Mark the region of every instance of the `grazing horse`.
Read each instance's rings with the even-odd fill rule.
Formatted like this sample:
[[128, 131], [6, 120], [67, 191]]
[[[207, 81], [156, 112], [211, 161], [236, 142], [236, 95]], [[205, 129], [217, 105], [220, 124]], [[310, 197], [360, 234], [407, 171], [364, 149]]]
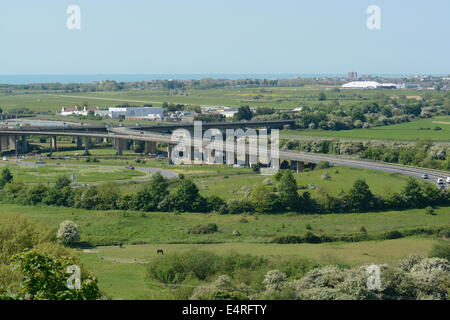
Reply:
[[162, 249], [158, 249], [157, 251], [157, 255], [158, 254], [164, 255], [164, 251]]

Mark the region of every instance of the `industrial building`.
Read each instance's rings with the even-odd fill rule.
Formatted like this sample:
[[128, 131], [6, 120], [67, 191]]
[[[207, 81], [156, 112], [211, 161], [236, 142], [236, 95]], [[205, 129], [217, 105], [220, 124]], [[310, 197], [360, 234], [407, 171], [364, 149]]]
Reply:
[[391, 83], [379, 83], [375, 81], [355, 81], [344, 84], [340, 87], [343, 89], [367, 89], [365, 90], [374, 89], [396, 89], [399, 87], [395, 84]]

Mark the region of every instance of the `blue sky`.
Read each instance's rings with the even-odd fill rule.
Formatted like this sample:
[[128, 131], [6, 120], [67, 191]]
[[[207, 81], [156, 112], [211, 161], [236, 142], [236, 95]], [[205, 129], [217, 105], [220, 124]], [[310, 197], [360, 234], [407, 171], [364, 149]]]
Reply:
[[[446, 0], [389, 0], [317, 0], [313, 1], [289, 0], [72, 0], [0, 0], [0, 74], [228, 74], [235, 73], [260, 74], [277, 73], [326, 74], [343, 73], [354, 70], [362, 74], [450, 74], [450, 1]], [[373, 3], [381, 8], [381, 30], [368, 30], [366, 8]], [[68, 30], [66, 9], [73, 3], [81, 8], [81, 30]]]

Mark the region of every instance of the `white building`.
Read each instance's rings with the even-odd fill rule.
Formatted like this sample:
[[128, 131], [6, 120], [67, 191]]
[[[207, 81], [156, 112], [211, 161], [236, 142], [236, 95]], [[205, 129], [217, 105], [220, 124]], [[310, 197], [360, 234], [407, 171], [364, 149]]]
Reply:
[[113, 119], [117, 119], [123, 117], [126, 119], [135, 120], [139, 120], [143, 119], [148, 120], [162, 120], [164, 116], [164, 109], [157, 107], [112, 107], [108, 109], [106, 114]]
[[380, 85], [378, 82], [372, 81], [355, 81], [344, 84], [341, 88], [344, 89], [378, 89], [376, 88]]
[[397, 89], [398, 87], [396, 84], [392, 83], [379, 83], [375, 81], [355, 81], [344, 84], [340, 87], [343, 89], [393, 89]]
[[94, 111], [94, 115], [98, 115], [102, 117], [108, 117], [112, 119], [117, 119], [123, 117], [126, 119], [135, 120], [139, 120], [143, 119], [148, 120], [162, 120], [164, 117], [164, 109], [156, 107], [112, 107], [107, 110], [101, 110], [97, 107], [85, 107], [82, 109], [80, 109], [77, 106], [73, 107], [62, 107], [60, 114], [64, 116], [81, 115], [87, 116], [90, 111]]
[[73, 107], [65, 107], [63, 106], [61, 110], [60, 115], [65, 116], [70, 116], [74, 115], [78, 116], [82, 115], [83, 116], [87, 116], [89, 111], [93, 111], [94, 113], [99, 110], [99, 107], [88, 107], [84, 106], [83, 109], [81, 109], [77, 106]]

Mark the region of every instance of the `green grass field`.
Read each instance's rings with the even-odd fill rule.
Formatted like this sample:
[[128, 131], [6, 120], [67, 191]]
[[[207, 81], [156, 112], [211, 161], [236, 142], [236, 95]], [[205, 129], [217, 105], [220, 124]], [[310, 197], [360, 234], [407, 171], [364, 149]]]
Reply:
[[300, 244], [285, 245], [244, 243], [206, 244], [125, 245], [122, 249], [117, 246], [98, 247], [81, 253], [80, 260], [89, 270], [94, 270], [99, 282], [99, 288], [112, 299], [177, 299], [176, 291], [150, 277], [147, 272], [145, 264], [155, 258], [157, 249], [163, 249], [166, 255], [195, 248], [197, 249], [211, 251], [217, 254], [224, 254], [232, 252], [262, 256], [274, 260], [282, 258], [306, 258], [321, 264], [344, 263], [350, 265], [390, 263], [412, 254], [427, 255], [433, 245], [438, 240], [421, 238], [407, 238], [403, 239], [380, 241], [371, 241], [354, 243]]
[[[334, 167], [331, 168], [293, 174], [297, 181], [298, 185], [307, 187], [307, 191], [313, 195], [317, 195], [318, 191], [322, 190], [335, 195], [342, 190], [348, 190], [358, 178], [365, 179], [373, 193], [383, 195], [400, 191], [404, 186], [408, 178], [405, 176], [397, 174], [392, 174], [378, 171], [347, 167]], [[231, 199], [238, 199], [243, 197], [256, 185], [263, 182], [268, 177], [257, 174], [249, 174], [229, 175], [226, 179], [223, 174], [209, 177], [204, 175], [196, 176], [195, 180], [203, 195], [219, 195], [224, 198]], [[332, 179], [328, 180], [322, 179], [322, 176], [328, 172]], [[274, 183], [277, 183], [273, 178], [274, 177], [269, 177]], [[318, 186], [314, 190], [312, 185]]]
[[[121, 241], [125, 243], [169, 244], [180, 243], [263, 243], [269, 241], [277, 236], [303, 234], [307, 231], [306, 226], [310, 225], [313, 232], [318, 234], [339, 235], [359, 232], [361, 225], [365, 227], [369, 235], [376, 235], [382, 232], [393, 230], [400, 230], [419, 227], [435, 227], [448, 225], [450, 218], [450, 208], [446, 207], [436, 209], [436, 215], [427, 215], [423, 209], [370, 213], [348, 214], [304, 215], [262, 215], [252, 216], [185, 213], [178, 215], [171, 213], [146, 213], [115, 211], [91, 211], [72, 208], [38, 206], [34, 207], [0, 204], [0, 214], [18, 213], [35, 221], [44, 223], [56, 229], [63, 220], [71, 220], [77, 223], [82, 231], [81, 240], [95, 245], [117, 243]], [[219, 232], [212, 234], [188, 234], [189, 229], [197, 225], [212, 223], [217, 224]], [[242, 236], [237, 237], [233, 235], [233, 230], [238, 230]], [[248, 222], [242, 221], [244, 217]]]
[[142, 172], [134, 170], [113, 168], [106, 166], [76, 166], [64, 165], [56, 166], [42, 165], [38, 166], [7, 165], [14, 177], [14, 180], [18, 182], [29, 183], [54, 183], [57, 177], [61, 175], [69, 176], [72, 174], [76, 174], [77, 180], [80, 183], [97, 182], [107, 182], [119, 180], [125, 180], [145, 177], [147, 175]]
[[[365, 91], [357, 90], [333, 91], [334, 87], [321, 86], [317, 87], [307, 86], [303, 87], [242, 88], [208, 89], [189, 89], [183, 92], [177, 92], [165, 90], [152, 90], [84, 93], [55, 93], [47, 91], [34, 92], [30, 91], [23, 92], [19, 91], [12, 94], [0, 94], [0, 106], [6, 111], [15, 108], [25, 107], [34, 111], [55, 113], [61, 110], [61, 106], [71, 106], [77, 104], [87, 103], [91, 106], [97, 106], [105, 108], [125, 103], [137, 105], [151, 104], [155, 106], [161, 105], [163, 102], [200, 105], [221, 105], [233, 106], [248, 105], [252, 107], [262, 106], [283, 109], [292, 109], [297, 107], [301, 104], [317, 103], [319, 92], [325, 92], [328, 101], [339, 100], [340, 105], [348, 105], [353, 103], [357, 100], [370, 103], [383, 96], [395, 97], [406, 96], [419, 96], [425, 94], [417, 91], [401, 90], [403, 91], [381, 90]], [[432, 93], [438, 96], [439, 93]]]
[[[300, 137], [340, 138], [353, 139], [407, 141], [413, 141], [419, 139], [430, 139], [434, 141], [445, 142], [450, 142], [450, 116], [442, 116], [428, 119], [421, 119], [416, 121], [387, 126], [375, 127], [367, 129], [359, 129], [335, 131], [305, 130], [284, 130], [280, 133], [281, 138]], [[435, 130], [433, 129], [439, 127], [443, 130]]]

